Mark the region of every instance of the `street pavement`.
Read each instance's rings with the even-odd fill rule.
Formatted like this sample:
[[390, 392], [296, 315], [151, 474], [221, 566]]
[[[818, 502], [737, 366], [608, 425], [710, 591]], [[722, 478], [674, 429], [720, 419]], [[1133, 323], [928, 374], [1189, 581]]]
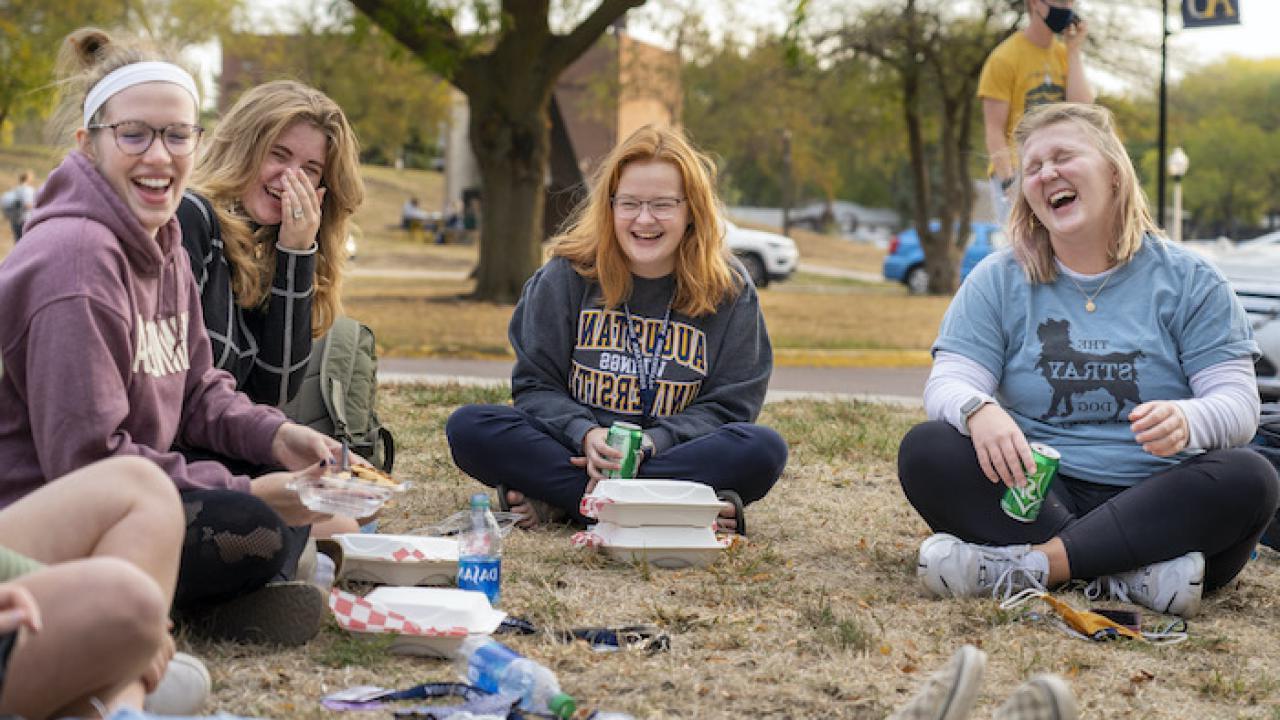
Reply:
[[[921, 406], [924, 386], [929, 371], [927, 367], [891, 368], [775, 366], [765, 402], [799, 398], [852, 399], [893, 403], [915, 407]], [[467, 385], [498, 385], [510, 382], [512, 360], [478, 360], [435, 358], [407, 358], [385, 357], [379, 359], [379, 381], [384, 382], [457, 383]]]

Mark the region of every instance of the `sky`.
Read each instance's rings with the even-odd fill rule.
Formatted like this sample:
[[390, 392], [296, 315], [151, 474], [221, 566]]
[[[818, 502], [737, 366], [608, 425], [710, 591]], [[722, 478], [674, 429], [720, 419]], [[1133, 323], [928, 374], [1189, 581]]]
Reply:
[[[1230, 55], [1252, 58], [1280, 57], [1280, 44], [1275, 40], [1280, 32], [1280, 0], [1238, 0], [1242, 24], [1211, 28], [1181, 29], [1180, 17], [1171, 18], [1172, 35], [1169, 42], [1171, 76], [1176, 76], [1178, 67], [1193, 67], [1223, 59]], [[737, 17], [726, 21], [740, 27], [742, 23], [781, 26], [787, 22], [788, 9], [794, 0], [740, 0], [734, 4]], [[259, 0], [253, 3], [254, 26], [259, 27], [295, 8], [304, 8], [310, 5], [309, 0]], [[213, 78], [219, 68], [220, 55], [215, 45], [206, 45], [191, 49], [192, 60], [201, 67], [205, 89], [215, 89]], [[718, 3], [702, 3], [697, 0], [667, 0], [666, 7], [686, 5], [702, 6], [710, 13], [717, 13]], [[1110, 91], [1124, 91], [1105, 77], [1091, 76], [1095, 83]], [[640, 22], [633, 22], [631, 29], [638, 36], [653, 42], [660, 39], [646, 33]], [[1109, 0], [1077, 0], [1077, 7], [1087, 16], [1089, 5]], [[205, 106], [212, 107], [213, 93], [209, 91]], [[1170, 7], [1176, 7], [1179, 0], [1169, 0]], [[647, 6], [638, 12], [652, 12]]]

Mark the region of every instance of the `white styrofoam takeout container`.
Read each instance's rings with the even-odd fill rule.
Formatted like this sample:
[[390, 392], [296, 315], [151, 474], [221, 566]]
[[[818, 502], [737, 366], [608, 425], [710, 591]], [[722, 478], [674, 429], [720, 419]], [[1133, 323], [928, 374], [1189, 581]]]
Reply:
[[451, 538], [405, 535], [351, 533], [334, 535], [334, 539], [343, 547], [344, 557], [340, 579], [378, 583], [397, 586], [436, 585], [452, 585], [456, 578], [459, 558], [458, 541]]
[[676, 569], [705, 566], [715, 561], [733, 540], [718, 538], [710, 525], [702, 527], [664, 526], [627, 527], [608, 522], [601, 522], [576, 535], [571, 539], [575, 545], [599, 548], [613, 558], [630, 562], [644, 562], [661, 568]]
[[677, 480], [627, 479], [623, 480], [601, 480], [589, 495], [584, 496], [580, 504], [580, 510], [584, 516], [625, 527], [637, 527], [659, 525], [667, 526], [708, 527], [713, 524], [723, 504], [710, 486], [697, 482]]

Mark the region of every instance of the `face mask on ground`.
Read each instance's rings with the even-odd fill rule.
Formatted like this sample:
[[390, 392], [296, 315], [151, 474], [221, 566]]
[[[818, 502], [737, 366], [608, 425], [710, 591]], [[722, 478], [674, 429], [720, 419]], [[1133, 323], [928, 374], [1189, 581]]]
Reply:
[[1074, 19], [1073, 9], [1058, 7], [1050, 5], [1047, 15], [1043, 18], [1050, 31], [1056, 34], [1060, 34], [1071, 24]]

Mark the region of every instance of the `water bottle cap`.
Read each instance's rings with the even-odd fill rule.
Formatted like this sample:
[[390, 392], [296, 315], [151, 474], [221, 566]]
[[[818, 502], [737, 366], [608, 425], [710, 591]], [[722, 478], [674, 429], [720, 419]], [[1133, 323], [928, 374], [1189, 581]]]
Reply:
[[560, 718], [571, 718], [576, 710], [576, 700], [571, 696], [564, 693], [558, 693], [548, 701], [548, 709], [551, 710], [552, 714]]
[[490, 507], [490, 501], [488, 495], [484, 493], [475, 493], [470, 500], [470, 505], [472, 509], [481, 508], [486, 508]]

